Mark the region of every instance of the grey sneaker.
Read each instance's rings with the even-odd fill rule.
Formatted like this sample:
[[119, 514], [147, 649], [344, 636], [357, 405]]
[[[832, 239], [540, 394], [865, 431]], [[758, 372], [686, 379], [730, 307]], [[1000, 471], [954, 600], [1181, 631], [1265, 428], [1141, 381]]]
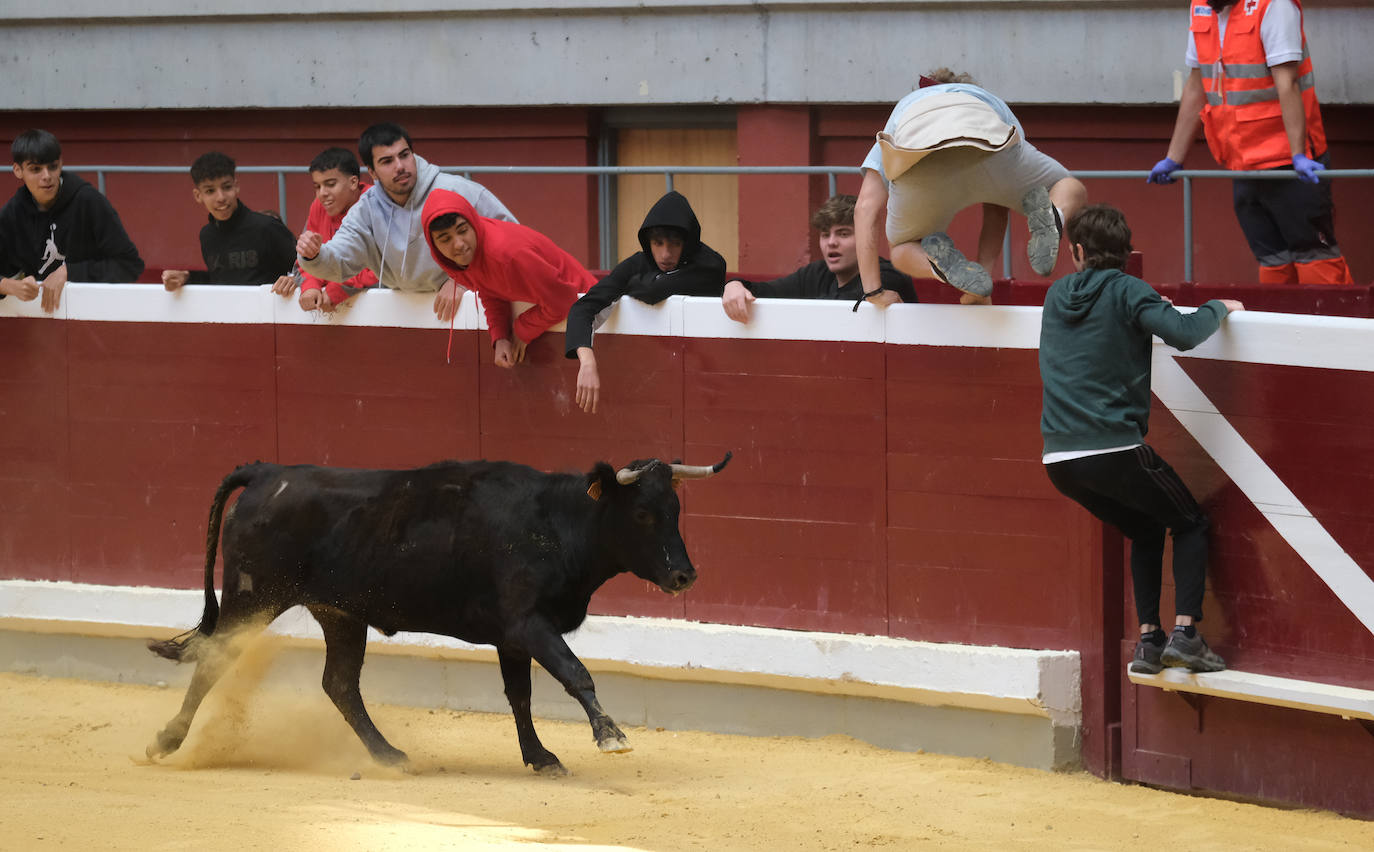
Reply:
[[1026, 192], [1021, 201], [1022, 212], [1027, 216], [1030, 235], [1027, 247], [1027, 254], [1032, 268], [1037, 275], [1047, 276], [1052, 273], [1057, 261], [1057, 256], [1062, 236], [1062, 224], [1057, 210], [1050, 200], [1048, 190], [1044, 187], [1036, 187]]
[[1180, 630], [1175, 630], [1171, 634], [1161, 656], [1161, 663], [1167, 667], [1185, 667], [1194, 672], [1215, 672], [1225, 670], [1226, 662], [1211, 649], [1199, 633], [1190, 639]]
[[1165, 646], [1161, 644], [1156, 644], [1139, 640], [1135, 648], [1134, 656], [1129, 668], [1132, 672], [1147, 674], [1158, 674], [1163, 668], [1161, 657]]
[[946, 233], [936, 233], [921, 239], [921, 246], [929, 258], [934, 273], [940, 280], [964, 292], [983, 297], [990, 296], [993, 286], [991, 276], [981, 265], [967, 259], [957, 248]]

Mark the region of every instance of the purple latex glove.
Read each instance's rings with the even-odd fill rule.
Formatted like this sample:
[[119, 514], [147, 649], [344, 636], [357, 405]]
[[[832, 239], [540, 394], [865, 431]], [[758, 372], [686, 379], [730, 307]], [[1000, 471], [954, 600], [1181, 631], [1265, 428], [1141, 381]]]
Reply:
[[1295, 154], [1292, 160], [1294, 168], [1304, 182], [1315, 184], [1319, 182], [1318, 173], [1325, 170], [1326, 166], [1309, 158], [1303, 154]]
[[1183, 164], [1176, 162], [1167, 156], [1155, 164], [1147, 178], [1147, 183], [1160, 184], [1170, 184], [1174, 182], [1173, 173], [1181, 168]]

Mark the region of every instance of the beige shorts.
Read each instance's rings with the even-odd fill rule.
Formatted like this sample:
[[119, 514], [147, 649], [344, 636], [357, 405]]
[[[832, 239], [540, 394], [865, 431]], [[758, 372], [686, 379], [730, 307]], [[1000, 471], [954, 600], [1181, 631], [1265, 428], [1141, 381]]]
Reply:
[[916, 241], [931, 234], [945, 231], [956, 214], [969, 206], [986, 203], [999, 205], [1020, 213], [1022, 196], [1036, 186], [1049, 187], [1069, 174], [1065, 168], [1027, 142], [1023, 141], [1005, 150], [991, 153], [968, 147], [956, 147], [933, 152], [903, 174], [890, 185], [885, 235], [891, 245]]

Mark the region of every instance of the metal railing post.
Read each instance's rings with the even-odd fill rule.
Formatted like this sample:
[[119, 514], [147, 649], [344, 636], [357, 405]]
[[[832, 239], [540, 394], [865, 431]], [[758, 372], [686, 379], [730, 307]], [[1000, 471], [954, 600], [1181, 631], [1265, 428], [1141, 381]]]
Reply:
[[276, 172], [277, 180], [279, 211], [282, 223], [287, 225], [287, 205], [286, 176], [284, 171], [280, 171]]
[[104, 171], [102, 170], [97, 171], [97, 186], [99, 191], [102, 195], [106, 194], [106, 180]]
[[831, 198], [838, 194], [837, 191], [837, 176], [835, 172], [829, 172], [827, 176], [828, 178], [828, 193], [827, 198]]
[[1002, 250], [1002, 268], [1003, 278], [1010, 279], [1012, 276], [1010, 220], [1004, 230]]
[[664, 172], [666, 192], [670, 192], [674, 190], [674, 180], [672, 172]]
[[1183, 193], [1184, 269], [1184, 282], [1190, 282], [1194, 281], [1193, 258], [1193, 218], [1192, 187], [1191, 178], [1183, 177]]

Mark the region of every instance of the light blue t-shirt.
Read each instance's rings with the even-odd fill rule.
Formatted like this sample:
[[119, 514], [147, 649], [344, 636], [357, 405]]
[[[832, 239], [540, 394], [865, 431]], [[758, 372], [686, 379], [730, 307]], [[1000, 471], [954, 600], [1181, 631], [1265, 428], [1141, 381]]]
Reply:
[[[975, 85], [960, 83], [952, 83], [919, 88], [906, 96], [896, 104], [884, 128], [884, 132], [891, 134], [895, 133], [899, 121], [910, 106], [920, 99], [934, 94], [959, 93], [970, 95], [983, 101], [991, 107], [1001, 120], [1015, 127], [1020, 139], [1025, 139], [1024, 129], [1005, 101], [988, 91]], [[886, 176], [883, 171], [880, 145], [875, 142], [860, 168], [876, 171], [886, 180]]]

